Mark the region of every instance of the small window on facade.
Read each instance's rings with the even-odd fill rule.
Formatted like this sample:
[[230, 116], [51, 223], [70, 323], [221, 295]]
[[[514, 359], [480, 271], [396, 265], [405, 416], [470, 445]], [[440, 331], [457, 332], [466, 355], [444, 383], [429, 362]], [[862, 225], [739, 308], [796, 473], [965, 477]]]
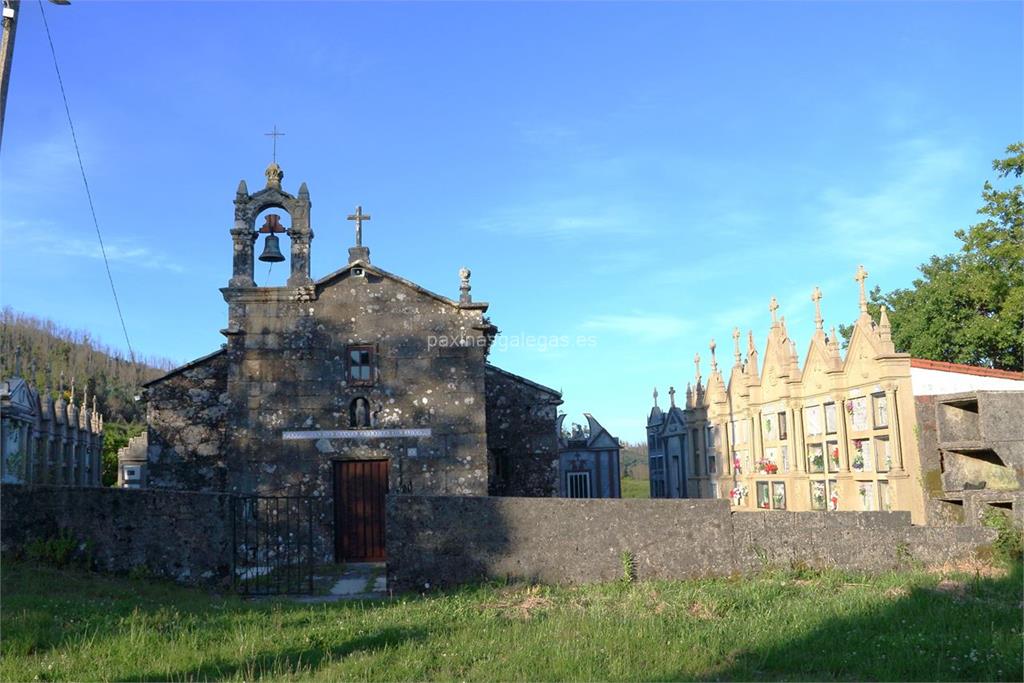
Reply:
[[710, 484], [710, 490], [711, 498], [716, 499], [720, 498], [720, 492], [719, 483], [713, 480]]
[[567, 497], [572, 498], [591, 498], [591, 477], [590, 472], [570, 472], [566, 474], [567, 480]]
[[827, 505], [826, 483], [823, 480], [810, 481], [811, 510], [825, 510]]
[[788, 438], [786, 414], [785, 412], [780, 412], [777, 414], [778, 430], [778, 440], [785, 440]]
[[372, 346], [366, 345], [361, 346], [350, 346], [348, 350], [348, 377], [350, 383], [360, 385], [372, 385], [374, 380], [373, 373], [374, 350]]

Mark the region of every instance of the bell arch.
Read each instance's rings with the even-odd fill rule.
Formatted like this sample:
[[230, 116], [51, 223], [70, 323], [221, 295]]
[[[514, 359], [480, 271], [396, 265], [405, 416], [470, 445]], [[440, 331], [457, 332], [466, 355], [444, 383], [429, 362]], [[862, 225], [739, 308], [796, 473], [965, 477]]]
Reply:
[[258, 216], [269, 209], [278, 209], [288, 214], [290, 223], [286, 233], [290, 241], [290, 274], [285, 286], [296, 287], [312, 284], [310, 273], [310, 246], [314, 235], [310, 225], [310, 212], [311, 204], [306, 184], [302, 183], [296, 196], [284, 191], [281, 187], [283, 172], [275, 162], [266, 169], [267, 187], [250, 195], [244, 180], [239, 183], [235, 198], [234, 225], [230, 231], [233, 245], [233, 263], [232, 276], [227, 285], [232, 288], [247, 288], [256, 287], [254, 276], [254, 246], [258, 237], [256, 222]]

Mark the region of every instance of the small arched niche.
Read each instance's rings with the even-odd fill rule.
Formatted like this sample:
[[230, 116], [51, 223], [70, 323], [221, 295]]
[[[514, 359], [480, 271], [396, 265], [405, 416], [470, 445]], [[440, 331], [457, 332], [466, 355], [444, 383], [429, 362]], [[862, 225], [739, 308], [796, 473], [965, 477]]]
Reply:
[[372, 423], [371, 410], [369, 401], [365, 397], [359, 396], [352, 400], [349, 406], [349, 425], [351, 429], [370, 428]]

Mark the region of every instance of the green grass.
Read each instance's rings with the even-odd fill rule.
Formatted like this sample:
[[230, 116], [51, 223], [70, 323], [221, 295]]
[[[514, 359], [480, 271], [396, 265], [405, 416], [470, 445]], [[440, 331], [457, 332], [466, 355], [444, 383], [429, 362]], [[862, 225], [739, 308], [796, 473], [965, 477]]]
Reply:
[[379, 680], [657, 680], [701, 679], [894, 680], [1022, 680], [1021, 572], [985, 577], [912, 572], [871, 577], [838, 573], [770, 573], [755, 577], [692, 581], [620, 583], [581, 587], [476, 586], [448, 592], [385, 601], [304, 605], [283, 601], [248, 602], [157, 582], [116, 578], [7, 562], [2, 571], [0, 678], [5, 681], [50, 680], [366, 679]]
[[621, 493], [623, 498], [650, 498], [650, 485], [648, 480], [639, 480], [628, 477], [621, 477]]

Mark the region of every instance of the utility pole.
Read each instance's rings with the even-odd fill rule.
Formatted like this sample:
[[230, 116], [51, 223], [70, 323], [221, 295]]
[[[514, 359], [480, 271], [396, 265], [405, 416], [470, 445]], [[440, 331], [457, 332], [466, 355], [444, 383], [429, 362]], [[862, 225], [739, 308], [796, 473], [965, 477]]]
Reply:
[[[2, 37], [0, 37], [0, 145], [2, 141], [4, 124], [11, 70], [17, 21], [20, 10], [20, 0], [2, 0]], [[71, 0], [49, 0], [50, 3], [58, 5], [69, 5]]]
[[20, 8], [20, 0], [3, 0], [2, 19], [2, 37], [0, 37], [0, 85], [0, 145], [2, 142], [5, 115], [13, 54], [14, 42], [18, 16]]

